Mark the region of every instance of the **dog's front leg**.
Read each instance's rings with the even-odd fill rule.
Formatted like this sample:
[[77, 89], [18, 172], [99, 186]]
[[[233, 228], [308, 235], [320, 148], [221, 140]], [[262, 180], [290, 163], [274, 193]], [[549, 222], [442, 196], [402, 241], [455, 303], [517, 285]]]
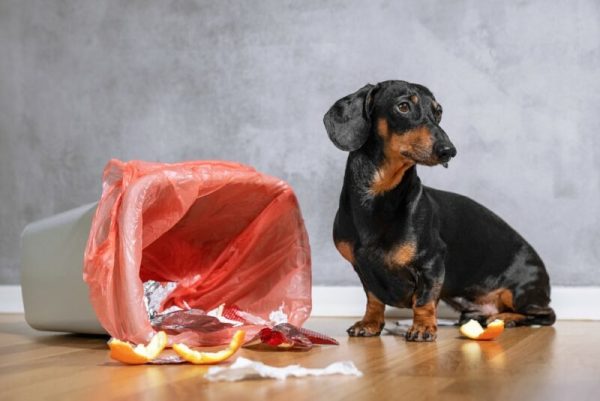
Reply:
[[380, 334], [385, 324], [384, 317], [385, 305], [370, 292], [367, 291], [367, 304], [365, 313], [362, 319], [349, 328], [346, 332], [351, 336], [359, 336], [361, 337], [376, 336]]
[[444, 277], [444, 266], [442, 257], [437, 257], [419, 272], [419, 283], [412, 299], [413, 319], [413, 324], [406, 334], [406, 341], [434, 341], [437, 336], [437, 325], [436, 314], [437, 304], [439, 299]]

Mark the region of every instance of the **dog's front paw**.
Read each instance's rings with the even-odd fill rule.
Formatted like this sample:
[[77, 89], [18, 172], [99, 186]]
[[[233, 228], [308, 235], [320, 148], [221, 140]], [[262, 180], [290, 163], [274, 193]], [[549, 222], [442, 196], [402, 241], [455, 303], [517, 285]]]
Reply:
[[413, 324], [406, 334], [405, 337], [407, 341], [426, 342], [436, 341], [435, 340], [437, 336], [437, 326], [422, 325], [418, 324]]
[[366, 321], [362, 320], [355, 323], [355, 324], [346, 330], [348, 334], [353, 337], [362, 337], [379, 336], [384, 326], [384, 322], [374, 321]]

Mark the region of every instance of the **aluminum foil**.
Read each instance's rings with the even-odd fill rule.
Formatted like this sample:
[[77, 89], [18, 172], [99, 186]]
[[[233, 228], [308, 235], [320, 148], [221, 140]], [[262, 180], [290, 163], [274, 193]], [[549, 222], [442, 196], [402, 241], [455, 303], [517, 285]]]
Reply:
[[[150, 321], [152, 321], [162, 312], [159, 312], [162, 303], [167, 296], [176, 286], [176, 282], [169, 282], [163, 283], [151, 280], [150, 280], [143, 283], [145, 304]], [[166, 313], [181, 309], [177, 307], [172, 307], [162, 313]]]

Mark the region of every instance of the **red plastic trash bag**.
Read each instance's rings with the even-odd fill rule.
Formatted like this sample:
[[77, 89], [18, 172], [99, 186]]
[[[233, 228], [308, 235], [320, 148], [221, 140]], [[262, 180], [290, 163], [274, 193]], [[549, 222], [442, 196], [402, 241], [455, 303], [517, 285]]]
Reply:
[[[111, 336], [135, 343], [147, 343], [154, 333], [145, 299], [144, 282], [170, 283], [174, 286], [161, 302], [160, 309], [173, 308], [201, 313], [220, 307], [231, 308], [255, 319], [247, 319], [241, 328], [247, 331], [247, 340], [261, 329], [273, 313], [286, 316], [289, 323], [299, 326], [308, 318], [311, 308], [310, 248], [297, 200], [292, 190], [284, 181], [260, 173], [252, 168], [237, 163], [205, 161], [170, 164], [111, 160], [104, 170], [102, 195], [93, 220], [84, 258], [84, 279], [90, 287], [90, 299], [100, 322]], [[213, 345], [227, 343], [238, 328], [227, 324], [207, 331], [196, 330], [187, 325], [177, 334], [170, 336], [170, 343], [183, 342], [189, 345]]]

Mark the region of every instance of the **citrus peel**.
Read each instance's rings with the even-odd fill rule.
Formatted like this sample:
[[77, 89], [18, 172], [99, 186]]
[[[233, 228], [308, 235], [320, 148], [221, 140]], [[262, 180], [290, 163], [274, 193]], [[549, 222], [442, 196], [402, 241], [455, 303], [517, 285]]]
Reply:
[[160, 331], [155, 334], [147, 345], [138, 344], [134, 347], [131, 343], [113, 338], [107, 343], [110, 349], [110, 357], [118, 361], [128, 364], [144, 364], [149, 362], [156, 358], [163, 350], [167, 344], [168, 339], [166, 333], [162, 331]]
[[488, 324], [485, 330], [478, 321], [471, 319], [466, 323], [460, 326], [460, 333], [465, 337], [476, 340], [491, 340], [499, 336], [504, 330], [504, 321], [497, 319]]
[[242, 345], [245, 337], [245, 333], [242, 329], [235, 332], [235, 333], [228, 347], [220, 351], [214, 352], [205, 352], [195, 351], [186, 345], [181, 343], [175, 344], [172, 347], [175, 352], [183, 359], [193, 364], [215, 364], [224, 361], [234, 354]]

